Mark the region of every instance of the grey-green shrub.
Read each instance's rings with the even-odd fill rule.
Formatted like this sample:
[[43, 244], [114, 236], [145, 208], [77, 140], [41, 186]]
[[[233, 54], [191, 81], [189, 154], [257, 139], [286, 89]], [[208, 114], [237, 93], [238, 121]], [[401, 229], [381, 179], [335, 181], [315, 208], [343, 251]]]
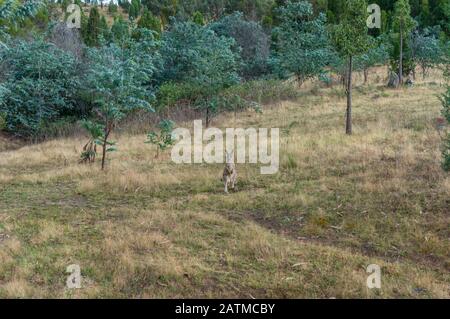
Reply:
[[6, 129], [20, 136], [30, 137], [39, 135], [48, 123], [66, 116], [70, 116], [80, 112], [76, 107], [76, 93], [80, 83], [77, 68], [77, 62], [72, 55], [41, 39], [29, 41], [20, 40], [9, 43], [9, 49], [0, 51], [1, 59], [6, 71], [6, 80], [1, 91], [0, 110], [5, 115]]
[[287, 4], [279, 9], [279, 14], [278, 18], [280, 22], [279, 26], [273, 30], [273, 37], [275, 40], [275, 51], [271, 63], [277, 74], [282, 77], [289, 77], [293, 75], [297, 78], [300, 84], [306, 80], [317, 76], [323, 72], [325, 67], [330, 64], [334, 57], [334, 52], [329, 41], [328, 34], [326, 28], [326, 18], [324, 13], [315, 18], [312, 5], [308, 2], [304, 1], [298, 2], [287, 2]]
[[247, 79], [256, 78], [265, 74], [268, 72], [268, 59], [270, 55], [270, 44], [269, 37], [264, 31], [262, 27], [258, 22], [245, 20], [242, 12], [236, 12], [231, 15], [226, 16], [221, 19], [220, 20], [209, 25], [210, 28], [215, 31], [218, 35], [232, 38], [237, 42], [233, 49], [242, 57], [242, 64], [239, 70], [240, 75]]

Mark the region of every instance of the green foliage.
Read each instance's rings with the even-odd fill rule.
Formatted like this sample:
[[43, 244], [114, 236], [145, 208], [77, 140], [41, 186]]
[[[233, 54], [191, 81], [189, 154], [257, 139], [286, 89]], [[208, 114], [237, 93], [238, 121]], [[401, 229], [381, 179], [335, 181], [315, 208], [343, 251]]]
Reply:
[[102, 170], [105, 165], [106, 152], [115, 151], [114, 143], [109, 141], [110, 134], [119, 122], [129, 113], [135, 110], [140, 109], [152, 112], [154, 111], [151, 104], [154, 99], [154, 90], [150, 85], [156, 66], [155, 60], [159, 60], [155, 49], [158, 44], [150, 31], [143, 30], [141, 39], [138, 43], [129, 36], [123, 39], [120, 44], [114, 43], [97, 48], [92, 48], [87, 51], [90, 63], [90, 67], [85, 81], [87, 90], [91, 93], [95, 101], [95, 121], [104, 128], [102, 144], [103, 151], [102, 162]]
[[108, 13], [110, 14], [114, 14], [118, 12], [118, 5], [117, 5], [112, 1], [111, 1], [108, 6]]
[[171, 29], [163, 34], [162, 41], [161, 54], [164, 60], [164, 71], [161, 78], [165, 81], [182, 82], [188, 82], [199, 89], [199, 100], [203, 99], [205, 101], [200, 106], [206, 110], [207, 118], [208, 123], [210, 111], [215, 110], [214, 105], [210, 103], [209, 99], [218, 94], [221, 90], [239, 82], [239, 77], [237, 73], [238, 65], [238, 57], [232, 48], [235, 43], [233, 39], [217, 36], [213, 31], [208, 28], [200, 26], [192, 22], [177, 22], [172, 25]]
[[50, 122], [63, 117], [79, 113], [75, 106], [76, 91], [79, 86], [79, 81], [77, 73], [77, 64], [73, 56], [40, 39], [29, 41], [18, 41], [10, 44], [10, 49], [1, 52], [1, 60], [6, 69], [6, 81], [0, 94], [4, 98], [0, 98], [0, 112], [4, 113], [7, 129], [15, 134], [28, 137], [38, 135]]
[[132, 21], [139, 17], [141, 9], [141, 5], [140, 0], [132, 0], [128, 11], [129, 15], [129, 19]]
[[162, 31], [161, 21], [160, 21], [159, 17], [154, 16], [147, 8], [144, 8], [143, 13], [137, 24], [139, 28], [143, 28], [154, 31], [156, 33], [155, 37], [159, 39]]
[[246, 101], [254, 101], [260, 104], [265, 104], [290, 99], [294, 99], [298, 97], [299, 93], [296, 87], [291, 82], [274, 79], [263, 79], [261, 80], [256, 80], [248, 81], [233, 86], [223, 91], [221, 95], [230, 97], [237, 96]]
[[275, 46], [276, 46], [273, 64], [280, 75], [285, 76], [295, 75], [301, 85], [305, 80], [317, 76], [323, 72], [325, 67], [330, 63], [333, 53], [328, 40], [328, 36], [325, 25], [326, 21], [325, 15], [321, 14], [315, 19], [312, 5], [304, 1], [294, 3], [290, 2], [280, 9], [279, 17], [280, 23], [278, 27], [274, 29]]
[[346, 121], [346, 134], [352, 134], [352, 82], [353, 60], [354, 58], [367, 52], [372, 44], [371, 39], [368, 35], [368, 31], [366, 23], [367, 3], [365, 0], [347, 0], [345, 4], [345, 9], [340, 22], [333, 30], [333, 39], [337, 50], [341, 57], [348, 59], [348, 67], [345, 72], [345, 79], [347, 100]]
[[100, 28], [100, 37], [109, 42], [110, 40], [111, 42], [112, 36], [111, 32], [109, 29], [105, 16], [102, 15], [100, 21], [99, 30]]
[[239, 72], [241, 76], [247, 79], [254, 78], [264, 75], [268, 72], [268, 60], [270, 53], [270, 49], [269, 38], [259, 23], [252, 21], [246, 21], [242, 12], [236, 12], [231, 15], [226, 16], [216, 22], [212, 23], [209, 27], [216, 32], [217, 35], [233, 38], [236, 42], [233, 50], [242, 57], [242, 63]]
[[160, 15], [167, 19], [170, 17], [179, 17], [183, 20], [187, 20], [194, 16], [195, 12], [199, 12], [205, 17], [215, 19], [219, 19], [223, 16], [238, 11], [243, 12], [246, 17], [253, 20], [258, 20], [265, 16], [270, 15], [271, 11], [275, 4], [276, 0], [190, 0], [176, 1], [172, 0], [142, 0], [142, 4], [155, 14]]
[[[171, 81], [163, 83], [160, 87], [157, 94], [158, 106], [159, 111], [179, 105], [183, 104], [194, 105], [200, 104], [203, 99], [202, 94], [203, 96], [202, 88], [195, 85], [189, 82], [182, 82], [178, 83], [176, 82]], [[201, 100], [198, 103], [197, 100]]]
[[[416, 66], [416, 62], [413, 57], [413, 53], [411, 45], [411, 41], [406, 37], [403, 42], [403, 46], [402, 51], [403, 49], [402, 72], [403, 76], [407, 76], [411, 74], [415, 70]], [[390, 69], [394, 72], [399, 73], [400, 53], [400, 48], [399, 33], [394, 33], [389, 35], [390, 51]]]
[[442, 62], [443, 51], [439, 40], [427, 29], [422, 32], [416, 32], [412, 35], [411, 40], [411, 44], [412, 56], [416, 63], [422, 68], [422, 74], [424, 79], [427, 74], [428, 70]]
[[412, 31], [416, 24], [414, 20], [411, 16], [411, 7], [408, 0], [397, 0], [394, 6], [393, 19], [393, 26], [395, 31], [400, 32], [404, 34], [408, 34]]
[[43, 0], [30, 0], [20, 3], [14, 0], [5, 0], [0, 3], [0, 47], [5, 46], [4, 40], [8, 37], [7, 32], [16, 27], [21, 23], [22, 23], [28, 18], [33, 16], [38, 13], [39, 9], [41, 9], [43, 5]]
[[80, 158], [80, 163], [90, 163], [94, 162], [97, 155], [97, 145], [102, 145], [104, 138], [105, 127], [101, 124], [97, 123], [87, 120], [81, 120], [81, 126], [84, 127], [89, 134], [90, 138], [83, 148]]
[[98, 46], [99, 44], [99, 39], [101, 32], [101, 21], [100, 14], [97, 7], [93, 6], [90, 11], [89, 18], [86, 25], [86, 30], [83, 32], [86, 45], [91, 46]]
[[383, 65], [389, 61], [389, 53], [391, 49], [389, 42], [382, 38], [375, 39], [369, 38], [372, 43], [369, 50], [363, 54], [355, 57], [355, 69], [360, 70], [366, 70], [377, 65]]
[[123, 19], [121, 15], [119, 17], [115, 19], [113, 24], [111, 28], [111, 33], [112, 41], [119, 44], [128, 41], [130, 34], [129, 26], [128, 22]]
[[11, 23], [15, 24], [21, 22], [25, 19], [35, 14], [43, 4], [43, 1], [39, 0], [29, 0], [22, 3], [18, 3], [14, 0], [4, 0], [0, 5], [0, 20], [1, 24]]
[[172, 136], [172, 132], [174, 128], [175, 124], [172, 120], [163, 120], [158, 124], [159, 132], [152, 131], [147, 135], [148, 140], [144, 143], [153, 144], [157, 146], [157, 150], [156, 159], [159, 155], [159, 152], [165, 150], [175, 143], [175, 141]]
[[364, 0], [349, 0], [345, 2], [344, 11], [340, 23], [333, 29], [333, 39], [335, 43], [335, 46], [340, 55], [344, 57], [356, 56], [365, 53], [370, 47], [370, 39], [367, 33], [366, 17], [367, 13], [367, 2]]
[[192, 17], [192, 21], [197, 24], [203, 26], [205, 25], [205, 21], [204, 17], [202, 13], [198, 11], [195, 11]]
[[118, 0], [118, 6], [122, 8], [125, 12], [129, 12], [130, 7], [130, 3], [129, 0]]

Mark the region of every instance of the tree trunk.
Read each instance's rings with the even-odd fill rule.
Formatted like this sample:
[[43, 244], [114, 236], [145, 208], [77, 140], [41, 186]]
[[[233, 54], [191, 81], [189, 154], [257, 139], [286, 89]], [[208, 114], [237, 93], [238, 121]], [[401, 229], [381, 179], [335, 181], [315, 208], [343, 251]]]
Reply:
[[208, 107], [206, 110], [206, 112], [205, 127], [208, 128], [209, 128], [210, 120], [210, 112]]
[[401, 87], [403, 84], [403, 24], [401, 21], [400, 26], [400, 48], [399, 67], [399, 83]]
[[341, 75], [341, 83], [344, 89], [347, 89], [347, 84], [348, 80], [347, 82], [348, 77], [347, 70], [344, 70]]
[[103, 142], [102, 156], [102, 160], [101, 169], [104, 170], [105, 166], [106, 155], [107, 143], [109, 135], [111, 131], [108, 127], [107, 125], [105, 129], [105, 134]]
[[349, 56], [348, 68], [347, 77], [347, 87], [346, 91], [347, 95], [347, 101], [346, 120], [346, 134], [351, 135], [352, 133], [352, 69], [353, 57]]

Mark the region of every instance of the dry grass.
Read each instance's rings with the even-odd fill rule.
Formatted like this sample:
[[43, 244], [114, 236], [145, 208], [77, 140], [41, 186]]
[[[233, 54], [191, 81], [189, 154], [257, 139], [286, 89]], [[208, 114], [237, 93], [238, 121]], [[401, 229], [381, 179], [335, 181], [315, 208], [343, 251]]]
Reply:
[[[407, 89], [387, 90], [378, 83], [385, 75], [384, 69], [371, 76], [373, 83], [355, 89], [354, 136], [344, 135], [344, 101], [338, 88], [321, 88], [308, 83], [300, 100], [265, 107], [263, 115], [252, 112], [221, 116], [214, 121], [218, 127], [280, 127], [282, 134], [280, 174], [261, 177], [257, 166], [239, 165], [239, 192], [224, 196], [220, 181], [221, 165], [174, 165], [167, 153], [155, 160], [155, 149], [144, 143], [145, 135], [116, 135], [119, 151], [111, 155], [106, 172], [100, 172], [98, 163], [90, 166], [77, 164], [84, 138], [62, 139], [12, 150], [0, 143], [0, 188], [0, 297], [61, 297], [65, 298], [118, 297], [150, 298], [159, 297], [293, 297], [336, 298], [449, 297], [449, 235], [450, 177], [440, 169], [440, 137], [433, 124], [441, 109], [436, 95], [442, 91], [442, 78], [436, 72], [430, 80]], [[83, 274], [82, 290], [65, 289], [66, 266], [79, 263]], [[366, 289], [366, 266], [374, 263], [382, 266], [382, 290]]]

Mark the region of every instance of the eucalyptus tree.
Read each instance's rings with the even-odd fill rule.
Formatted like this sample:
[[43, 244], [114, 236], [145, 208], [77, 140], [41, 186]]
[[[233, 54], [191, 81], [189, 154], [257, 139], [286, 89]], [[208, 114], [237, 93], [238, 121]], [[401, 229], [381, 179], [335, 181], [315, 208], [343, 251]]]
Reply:
[[[106, 154], [116, 150], [115, 142], [110, 140], [111, 134], [118, 124], [126, 115], [135, 110], [140, 109], [153, 112], [154, 89], [151, 83], [158, 64], [159, 55], [156, 49], [158, 44], [150, 30], [140, 30], [140, 41], [135, 41], [129, 36], [119, 42], [115, 42], [95, 48], [88, 49], [89, 69], [85, 80], [86, 88], [94, 98], [93, 121], [98, 125], [94, 127], [100, 127], [102, 132], [100, 136], [95, 137], [97, 142], [102, 148], [102, 171], [105, 167]], [[94, 130], [97, 134], [98, 130]]]
[[22, 3], [18, 3], [14, 0], [5, 0], [0, 3], [0, 46], [6, 47], [6, 44], [1, 40], [7, 37], [7, 32], [10, 27], [15, 26], [22, 22], [27, 18], [32, 16], [36, 14], [43, 4], [43, 1], [39, 0], [27, 0]]
[[417, 31], [412, 34], [410, 42], [411, 42], [411, 48], [414, 61], [421, 67], [422, 71], [422, 77], [424, 80], [430, 68], [434, 67], [442, 62], [443, 54], [444, 53], [440, 42], [427, 28], [421, 32]]
[[78, 114], [76, 103], [76, 92], [79, 87], [78, 64], [73, 55], [58, 48], [53, 44], [47, 42], [39, 38], [34, 40], [17, 40], [10, 43], [8, 50], [3, 50], [0, 54], [5, 81], [1, 90], [0, 111], [6, 120], [6, 129], [17, 135], [25, 137], [35, 137], [43, 132], [49, 124], [62, 118]]
[[159, 39], [162, 31], [162, 27], [160, 18], [153, 15], [151, 11], [150, 11], [146, 8], [144, 8], [141, 16], [139, 20], [138, 21], [137, 25], [139, 28], [143, 28], [147, 29], [152, 30], [156, 33], [156, 37]]
[[164, 70], [161, 80], [180, 84], [187, 83], [195, 89], [197, 95], [198, 107], [205, 111], [206, 126], [209, 126], [211, 119], [218, 110], [215, 98], [220, 91], [239, 82], [238, 67], [239, 56], [233, 50], [235, 42], [232, 38], [228, 38], [217, 35], [214, 31], [207, 27], [201, 26], [193, 22], [175, 22], [168, 31], [163, 33], [162, 39], [161, 54], [164, 60]]
[[237, 42], [233, 50], [242, 57], [242, 65], [239, 72], [241, 76], [247, 79], [258, 77], [268, 72], [268, 61], [270, 54], [270, 41], [269, 37], [265, 32], [262, 26], [257, 22], [246, 20], [242, 12], [236, 12], [226, 16], [208, 26], [220, 36], [224, 36], [232, 38]]
[[348, 61], [347, 70], [346, 92], [347, 98], [346, 123], [346, 133], [350, 135], [352, 132], [352, 78], [354, 57], [366, 53], [370, 47], [370, 40], [366, 23], [367, 2], [364, 0], [348, 0], [345, 4], [345, 9], [341, 17], [341, 22], [333, 29], [333, 41], [334, 39], [336, 49], [342, 57]]
[[101, 17], [98, 8], [94, 6], [94, 7], [91, 8], [85, 30], [83, 30], [84, 37], [85, 43], [89, 46], [98, 46], [101, 33]]
[[326, 17], [322, 13], [315, 17], [312, 5], [308, 2], [304, 1], [298, 2], [287, 2], [286, 5], [280, 8], [278, 17], [279, 21], [279, 26], [273, 30], [273, 37], [275, 40], [274, 64], [280, 74], [287, 76], [294, 75], [297, 79], [300, 85], [306, 80], [314, 77], [322, 73], [324, 69], [331, 61], [333, 57], [333, 53], [326, 28]]
[[378, 65], [382, 65], [386, 64], [389, 60], [390, 55], [389, 54], [390, 49], [388, 42], [381, 38], [378, 39], [370, 38], [372, 43], [368, 51], [360, 55], [356, 56], [354, 61], [355, 69], [363, 71], [364, 79], [364, 84], [366, 84], [368, 80], [369, 72], [370, 68]]
[[413, 29], [415, 25], [415, 21], [411, 16], [411, 7], [408, 0], [397, 0], [394, 6], [393, 19], [393, 24], [394, 28], [399, 34], [400, 47], [399, 60], [399, 68], [398, 73], [400, 86], [403, 84], [403, 53], [404, 43], [410, 33]]

